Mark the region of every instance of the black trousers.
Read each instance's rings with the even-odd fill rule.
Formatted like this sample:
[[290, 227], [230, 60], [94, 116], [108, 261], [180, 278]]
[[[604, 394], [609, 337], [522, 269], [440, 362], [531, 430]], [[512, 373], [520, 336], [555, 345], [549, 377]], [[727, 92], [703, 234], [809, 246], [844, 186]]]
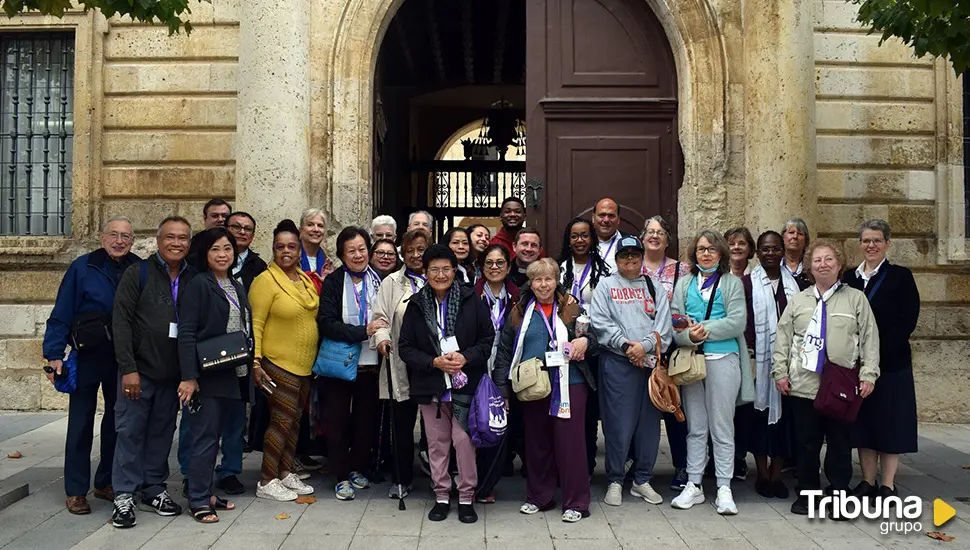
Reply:
[[201, 406], [197, 413], [191, 414], [191, 421], [189, 425], [188, 438], [190, 452], [188, 468], [189, 486], [188, 500], [191, 509], [209, 505], [213, 491], [214, 468], [219, 448], [219, 441], [236, 400], [199, 395], [199, 402]]
[[115, 417], [114, 408], [117, 400], [118, 380], [117, 364], [112, 354], [98, 355], [91, 354], [80, 357], [77, 366], [76, 391], [70, 395], [67, 434], [65, 450], [64, 473], [65, 492], [67, 496], [85, 496], [90, 489], [91, 467], [91, 457], [98, 391], [100, 387], [104, 397], [104, 414], [101, 421], [100, 440], [100, 460], [95, 474], [94, 487], [100, 489], [112, 484], [112, 466], [116, 442]]
[[390, 471], [392, 484], [400, 484], [406, 486], [412, 485], [414, 474], [414, 427], [417, 419], [418, 407], [416, 403], [410, 400], [399, 402], [391, 399], [391, 406], [393, 410], [394, 430], [392, 441], [394, 448], [394, 455], [390, 457]]
[[824, 473], [832, 490], [848, 490], [852, 474], [851, 441], [850, 437], [851, 425], [846, 424], [820, 415], [814, 408], [814, 400], [792, 396], [790, 403], [794, 423], [795, 445], [795, 454], [798, 459], [797, 468], [798, 490], [821, 490], [819, 471], [821, 449], [824, 440], [827, 446], [824, 464]]

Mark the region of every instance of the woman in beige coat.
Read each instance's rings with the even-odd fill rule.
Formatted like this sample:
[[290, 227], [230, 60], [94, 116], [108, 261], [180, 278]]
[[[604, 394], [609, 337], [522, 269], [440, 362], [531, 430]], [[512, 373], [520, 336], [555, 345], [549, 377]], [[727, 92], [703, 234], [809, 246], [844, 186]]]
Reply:
[[850, 425], [822, 415], [813, 407], [824, 368], [859, 368], [859, 394], [864, 398], [871, 394], [879, 374], [879, 337], [876, 322], [866, 297], [862, 292], [843, 284], [839, 280], [844, 261], [840, 246], [821, 239], [812, 243], [807, 256], [815, 284], [792, 297], [778, 322], [772, 374], [779, 392], [790, 397], [795, 436], [795, 457], [797, 461], [798, 496], [791, 508], [793, 514], [808, 515], [808, 498], [800, 496], [802, 490], [820, 490], [819, 455], [824, 440], [827, 445], [824, 468], [830, 491], [848, 491], [852, 474]]
[[389, 492], [389, 498], [402, 498], [410, 492], [413, 479], [413, 464], [414, 448], [413, 433], [417, 415], [417, 404], [410, 400], [407, 367], [398, 354], [398, 340], [405, 312], [408, 304], [407, 299], [423, 287], [426, 282], [423, 261], [424, 252], [430, 245], [430, 236], [422, 228], [406, 232], [402, 239], [401, 249], [405, 266], [386, 277], [379, 288], [373, 320], [385, 320], [389, 328], [380, 329], [371, 337], [370, 346], [379, 352], [384, 359], [381, 366], [379, 388], [381, 399], [390, 399], [393, 412], [396, 451], [394, 455], [398, 463], [392, 468], [392, 483]]

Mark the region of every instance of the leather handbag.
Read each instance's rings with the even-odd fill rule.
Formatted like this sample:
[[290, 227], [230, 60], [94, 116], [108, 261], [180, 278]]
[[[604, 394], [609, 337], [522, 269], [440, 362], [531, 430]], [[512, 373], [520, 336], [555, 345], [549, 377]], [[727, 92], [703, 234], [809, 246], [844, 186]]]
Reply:
[[845, 368], [830, 361], [826, 358], [820, 378], [820, 384], [814, 402], [814, 409], [823, 416], [848, 424], [854, 423], [862, 406], [863, 400], [859, 390], [860, 381], [859, 374], [859, 364], [857, 363], [855, 368]]
[[684, 422], [686, 419], [681, 407], [679, 390], [669, 377], [667, 366], [660, 351], [660, 335], [655, 330], [654, 334], [658, 343], [656, 351], [656, 363], [648, 380], [649, 397], [654, 406], [665, 413], [672, 413], [678, 422]]
[[201, 374], [233, 369], [238, 366], [249, 365], [253, 360], [248, 338], [243, 331], [235, 331], [197, 342], [196, 346]]
[[96, 349], [112, 342], [111, 325], [111, 316], [99, 311], [77, 313], [71, 327], [70, 336], [72, 348], [79, 351], [84, 351]]
[[544, 368], [542, 361], [537, 358], [533, 358], [525, 361], [521, 361], [512, 367], [510, 377], [512, 388], [519, 400], [523, 402], [536, 401], [543, 399], [551, 394], [552, 390], [550, 379]]
[[321, 344], [312, 369], [314, 375], [348, 381], [355, 381], [357, 376], [357, 368], [362, 349], [362, 344], [346, 342], [324, 338]]
[[[706, 361], [703, 349], [703, 343], [699, 346], [686, 346], [678, 347], [671, 355], [668, 371], [671, 380], [678, 386], [688, 385], [706, 378]], [[708, 320], [712, 310], [717, 288], [720, 282], [720, 276], [715, 282], [712, 289], [703, 321]]]

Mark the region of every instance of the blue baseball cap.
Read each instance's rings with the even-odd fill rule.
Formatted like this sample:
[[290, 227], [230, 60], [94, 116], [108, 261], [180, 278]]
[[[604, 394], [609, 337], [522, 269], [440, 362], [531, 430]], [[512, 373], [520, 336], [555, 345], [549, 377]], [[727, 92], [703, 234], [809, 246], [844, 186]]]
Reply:
[[635, 252], [640, 255], [643, 255], [645, 251], [642, 243], [639, 238], [631, 236], [627, 236], [622, 238], [618, 244], [617, 255], [621, 255], [625, 252]]

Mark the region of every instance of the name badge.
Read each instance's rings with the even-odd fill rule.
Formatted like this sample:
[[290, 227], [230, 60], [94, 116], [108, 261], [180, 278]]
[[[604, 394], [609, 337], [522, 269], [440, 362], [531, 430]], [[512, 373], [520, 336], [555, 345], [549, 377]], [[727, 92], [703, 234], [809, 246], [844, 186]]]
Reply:
[[174, 323], [169, 323], [169, 332], [168, 337], [171, 338], [177, 338], [178, 336], [178, 327], [177, 323], [172, 322]]
[[457, 340], [455, 336], [451, 336], [444, 338], [440, 339], [440, 345], [442, 355], [449, 353], [458, 352], [459, 348]]
[[547, 368], [561, 367], [566, 364], [566, 356], [560, 351], [550, 351], [545, 353], [545, 364]]

